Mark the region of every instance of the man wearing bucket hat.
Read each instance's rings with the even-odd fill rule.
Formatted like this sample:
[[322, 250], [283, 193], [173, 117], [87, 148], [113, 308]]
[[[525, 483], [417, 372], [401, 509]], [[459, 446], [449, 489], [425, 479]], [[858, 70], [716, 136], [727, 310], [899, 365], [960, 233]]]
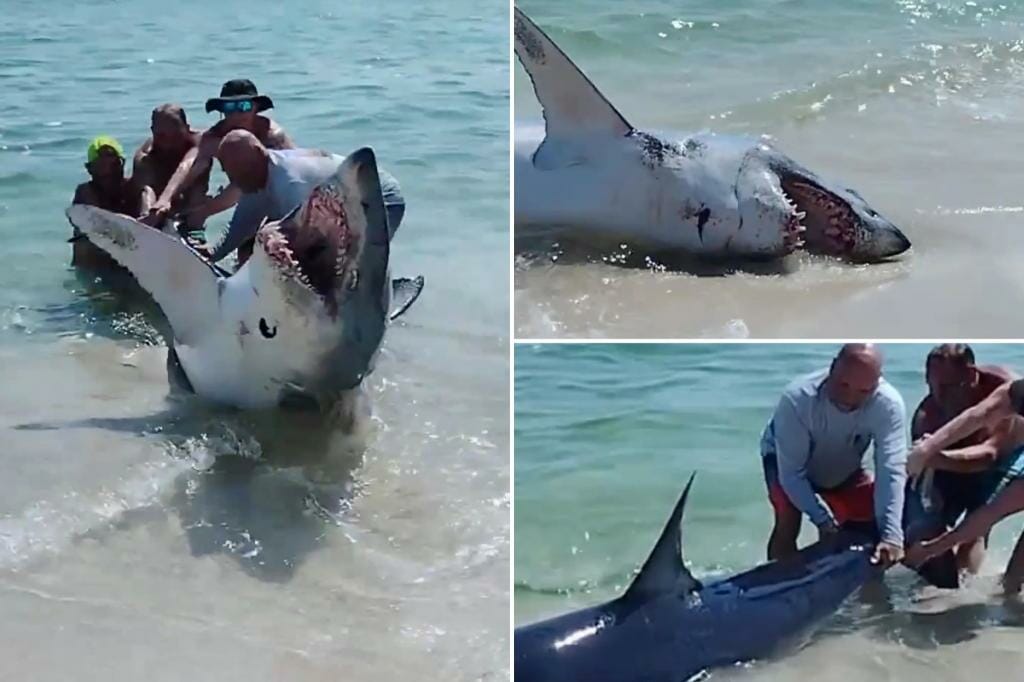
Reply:
[[[244, 130], [252, 134], [268, 149], [291, 149], [296, 147], [287, 134], [278, 124], [261, 113], [274, 107], [271, 97], [260, 94], [254, 84], [249, 79], [235, 79], [224, 83], [219, 97], [209, 99], [206, 103], [206, 112], [220, 112], [223, 116], [222, 120], [204, 132], [200, 138], [198, 145], [187, 153], [152, 207], [144, 222], [153, 225], [160, 225], [170, 215], [173, 198], [189, 188], [192, 184], [209, 172], [220, 142], [227, 133], [236, 130]], [[242, 193], [237, 188], [230, 186], [196, 210], [199, 215], [192, 215], [189, 222], [193, 224], [201, 224], [206, 217], [225, 210], [236, 204]]]
[[[141, 191], [137, 184], [124, 176], [125, 155], [122, 146], [114, 137], [100, 136], [92, 140], [87, 149], [85, 167], [91, 179], [76, 188], [72, 203], [90, 205], [134, 217], [139, 216]], [[75, 228], [71, 241], [73, 245], [72, 265], [96, 268], [117, 268], [116, 263], [103, 251], [91, 243]]]

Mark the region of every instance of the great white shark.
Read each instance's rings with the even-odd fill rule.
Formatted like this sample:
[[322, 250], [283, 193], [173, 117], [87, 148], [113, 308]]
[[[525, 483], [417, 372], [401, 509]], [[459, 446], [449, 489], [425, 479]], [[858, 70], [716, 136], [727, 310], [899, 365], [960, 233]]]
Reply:
[[[849, 597], [870, 580], [881, 575], [882, 569], [870, 561], [878, 535], [872, 524], [846, 524], [832, 537], [800, 550], [794, 557], [765, 564], [726, 579], [703, 584], [687, 568], [682, 559], [681, 528], [683, 513], [693, 481], [692, 475], [648, 558], [624, 594], [611, 601], [514, 629], [514, 682], [562, 682], [570, 680], [609, 682], [683, 682], [708, 669], [772, 656], [801, 641]], [[922, 577], [945, 588], [957, 586], [955, 559], [949, 554], [936, 558]], [[915, 502], [904, 516], [908, 541], [920, 538], [919, 532], [936, 521], [924, 518], [927, 512]]]
[[342, 395], [357, 388], [373, 368], [389, 320], [404, 309], [422, 288], [422, 278], [397, 285], [406, 301], [399, 311], [391, 311], [393, 285], [389, 275], [390, 242], [393, 235], [386, 215], [375, 155], [369, 147], [350, 153], [330, 180], [315, 188], [305, 202], [280, 221], [266, 222], [258, 231], [251, 257], [232, 275], [207, 262], [180, 237], [147, 226], [131, 218], [91, 206], [73, 205], [67, 211], [68, 218], [85, 236], [129, 270], [159, 304], [173, 331], [170, 352], [188, 387], [203, 398], [239, 408], [271, 408], [296, 398], [309, 399], [328, 410]]
[[635, 128], [543, 31], [517, 7], [514, 11], [514, 51], [532, 82], [543, 111], [544, 125], [515, 122], [514, 201], [516, 227], [563, 227], [620, 238], [638, 245], [708, 257], [779, 258], [800, 249], [853, 261], [879, 261], [905, 252], [912, 244], [898, 228], [873, 209], [856, 191], [818, 176], [762, 140], [706, 133], [687, 135], [660, 135]]

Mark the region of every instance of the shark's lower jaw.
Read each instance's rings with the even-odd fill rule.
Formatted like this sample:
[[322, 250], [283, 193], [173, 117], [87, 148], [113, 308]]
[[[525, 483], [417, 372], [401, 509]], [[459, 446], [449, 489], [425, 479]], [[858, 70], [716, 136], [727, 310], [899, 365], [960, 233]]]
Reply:
[[795, 249], [804, 247], [813, 252], [836, 256], [849, 256], [853, 251], [856, 243], [857, 217], [844, 201], [827, 191], [796, 176], [784, 174], [780, 179], [785, 198], [791, 209], [791, 215], [783, 229], [785, 243]]
[[258, 233], [257, 240], [282, 279], [295, 283], [321, 298], [330, 310], [336, 309], [339, 294], [354, 268], [359, 238], [351, 227], [341, 202], [328, 202], [321, 206], [316, 206], [307, 214], [299, 214], [281, 223], [268, 223]]

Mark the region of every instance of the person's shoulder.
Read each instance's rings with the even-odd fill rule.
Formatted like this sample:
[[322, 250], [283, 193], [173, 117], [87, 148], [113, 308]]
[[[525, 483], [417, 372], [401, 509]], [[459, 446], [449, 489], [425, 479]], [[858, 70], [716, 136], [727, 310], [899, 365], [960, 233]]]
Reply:
[[264, 116], [263, 118], [266, 122], [266, 132], [264, 136], [264, 143], [267, 148], [281, 150], [296, 149], [295, 145], [282, 126], [272, 119]]
[[196, 134], [197, 144], [200, 150], [204, 151], [213, 150], [215, 151], [221, 140], [226, 133], [224, 121], [219, 121], [208, 128]]
[[941, 426], [940, 419], [940, 412], [935, 398], [929, 393], [919, 403], [911, 416], [911, 423], [912, 433], [916, 436], [923, 435], [923, 433], [933, 431]]
[[816, 370], [816, 371], [798, 376], [787, 384], [783, 391], [783, 395], [793, 400], [800, 400], [813, 397], [817, 395], [823, 382], [827, 376], [827, 370]]
[[886, 410], [898, 409], [902, 413], [905, 409], [904, 400], [898, 389], [890, 383], [883, 377], [879, 380], [879, 384], [875, 394], [875, 404]]
[[922, 419], [931, 419], [938, 411], [938, 405], [934, 396], [930, 392], [919, 402], [914, 412], [914, 417]]
[[138, 164], [143, 162], [148, 158], [152, 151], [153, 140], [151, 136], [146, 138], [146, 139], [136, 150], [133, 157], [133, 163]]
[[986, 386], [993, 390], [1004, 383], [1018, 378], [1018, 376], [1012, 369], [998, 365], [982, 365], [977, 368], [982, 380]]
[[74, 204], [82, 204], [95, 205], [96, 201], [96, 198], [89, 182], [80, 183], [76, 188], [72, 202]]

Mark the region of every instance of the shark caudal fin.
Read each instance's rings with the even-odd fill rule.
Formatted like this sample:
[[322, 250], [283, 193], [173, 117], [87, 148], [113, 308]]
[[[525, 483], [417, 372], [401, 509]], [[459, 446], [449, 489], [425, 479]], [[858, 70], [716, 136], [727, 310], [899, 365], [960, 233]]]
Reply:
[[73, 205], [65, 211], [69, 221], [94, 243], [132, 273], [138, 282], [160, 306], [172, 327], [177, 341], [189, 346], [218, 325], [219, 318], [219, 282], [221, 278], [212, 267], [180, 239], [143, 224], [127, 216], [89, 205]]
[[679, 594], [689, 593], [701, 589], [702, 585], [690, 572], [683, 563], [681, 543], [681, 523], [686, 501], [696, 474], [692, 474], [650, 555], [624, 595], [623, 599], [642, 598], [672, 592]]
[[572, 61], [518, 7], [514, 9], [514, 47], [515, 53], [532, 81], [537, 98], [542, 107], [546, 126], [546, 138], [534, 156], [536, 160], [544, 156], [546, 145], [554, 140], [555, 145], [560, 138], [591, 134], [604, 134], [612, 136], [625, 136], [634, 129]]

